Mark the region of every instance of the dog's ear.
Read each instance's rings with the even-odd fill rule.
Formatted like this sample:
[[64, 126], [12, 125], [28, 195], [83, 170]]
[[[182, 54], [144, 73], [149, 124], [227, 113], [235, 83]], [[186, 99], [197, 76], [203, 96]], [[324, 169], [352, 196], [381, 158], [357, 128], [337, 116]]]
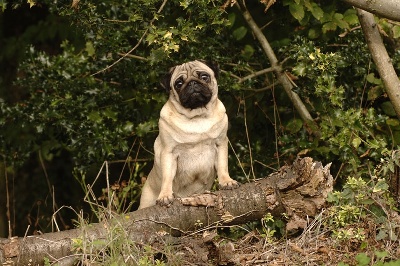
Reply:
[[210, 60], [201, 60], [199, 61], [205, 64], [213, 70], [215, 78], [218, 79], [219, 75], [219, 64], [217, 62]]
[[174, 73], [175, 67], [172, 67], [167, 74], [165, 74], [163, 78], [162, 78], [160, 83], [163, 88], [169, 93], [169, 92], [171, 89], [170, 84], [173, 71]]

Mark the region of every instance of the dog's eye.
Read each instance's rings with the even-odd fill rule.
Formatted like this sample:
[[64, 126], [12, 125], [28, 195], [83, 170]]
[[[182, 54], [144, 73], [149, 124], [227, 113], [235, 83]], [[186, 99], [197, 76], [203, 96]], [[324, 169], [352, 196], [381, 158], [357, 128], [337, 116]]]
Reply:
[[210, 76], [206, 73], [201, 73], [200, 75], [199, 73], [199, 78], [204, 81], [207, 82], [210, 80]]
[[180, 89], [182, 87], [183, 83], [184, 82], [180, 79], [179, 79], [175, 81], [174, 86], [176, 89]]

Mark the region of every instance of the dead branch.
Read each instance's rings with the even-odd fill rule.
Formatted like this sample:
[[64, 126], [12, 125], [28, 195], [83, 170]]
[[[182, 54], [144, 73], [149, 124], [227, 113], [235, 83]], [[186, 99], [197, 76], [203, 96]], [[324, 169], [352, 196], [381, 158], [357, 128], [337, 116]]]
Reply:
[[400, 21], [400, 1], [396, 0], [375, 1], [357, 0], [345, 0], [343, 1], [355, 7], [356, 7], [375, 14], [379, 16], [397, 21]]
[[22, 238], [6, 239], [0, 240], [0, 263], [11, 265], [43, 265], [45, 257], [62, 265], [72, 265], [77, 256], [72, 250], [73, 244], [73, 239], [79, 239], [87, 243], [97, 240], [106, 239], [108, 232], [117, 225], [124, 230], [132, 241], [138, 243], [150, 243], [160, 235], [166, 235], [178, 236], [192, 232], [202, 227], [214, 227], [241, 224], [252, 221], [259, 220], [269, 212], [276, 217], [285, 217], [287, 221], [286, 230], [291, 231], [306, 228], [308, 218], [316, 216], [324, 204], [328, 193], [332, 190], [333, 179], [329, 171], [330, 164], [324, 166], [308, 157], [296, 160], [291, 166], [284, 166], [277, 172], [263, 179], [242, 185], [239, 189], [220, 191], [207, 193], [186, 198], [177, 199], [169, 208], [158, 206], [150, 207], [133, 212], [96, 224], [91, 224], [77, 229]]

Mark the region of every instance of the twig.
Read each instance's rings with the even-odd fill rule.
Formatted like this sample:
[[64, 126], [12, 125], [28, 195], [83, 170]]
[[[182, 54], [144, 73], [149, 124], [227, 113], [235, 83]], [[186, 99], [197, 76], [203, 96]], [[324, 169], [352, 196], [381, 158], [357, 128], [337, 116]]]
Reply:
[[275, 151], [277, 160], [278, 168], [280, 167], [280, 161], [278, 145], [278, 127], [277, 116], [279, 115], [277, 111], [277, 106], [275, 98], [275, 90], [273, 90], [273, 94], [272, 92], [274, 106], [273, 111], [274, 109], [274, 124], [275, 142]]
[[[244, 175], [247, 179], [247, 175], [242, 165], [242, 162], [241, 162], [239, 157], [234, 149], [233, 145], [232, 144], [228, 138], [228, 142], [235, 156], [238, 161], [240, 167]], [[246, 180], [249, 182], [250, 182], [250, 180]]]
[[238, 82], [241, 83], [242, 83], [247, 80], [264, 74], [266, 73], [273, 72], [275, 70], [274, 67], [270, 67], [265, 69], [264, 69], [253, 73], [246, 76], [242, 78], [240, 78]]
[[278, 169], [272, 167], [265, 164], [264, 163], [257, 160], [254, 160], [254, 162], [259, 164], [265, 167], [266, 168], [271, 169], [269, 170], [277, 171]]
[[241, 79], [242, 78], [228, 71], [222, 70], [221, 68], [220, 72], [228, 75], [235, 78], [236, 79], [240, 81]]
[[[45, 166], [44, 163], [41, 152], [39, 152], [39, 159], [45, 176], [49, 191], [49, 195], [50, 194], [54, 197], [52, 198], [53, 202], [53, 212], [57, 209], [59, 208], [55, 200], [54, 195], [54, 187], [51, 185], [47, 171]], [[66, 224], [61, 214], [59, 214], [59, 218], [63, 225], [65, 226]], [[52, 229], [53, 231], [53, 228]]]
[[[250, 167], [251, 173], [253, 177], [253, 179], [255, 179], [255, 175], [254, 171], [253, 162], [252, 151], [251, 146], [248, 129], [247, 122], [247, 114], [245, 100], [243, 100], [244, 114], [244, 119], [245, 129], [248, 145], [250, 161]], [[249, 178], [248, 179], [249, 181]]]
[[10, 203], [10, 199], [8, 181], [8, 175], [6, 169], [6, 162], [5, 157], [3, 161], [5, 178], [6, 194], [6, 216], [8, 220], [8, 238], [11, 239], [12, 235], [11, 218]]
[[[129, 158], [135, 144], [137, 140], [137, 139], [136, 137], [129, 151], [126, 159], [124, 160], [124, 164], [119, 177], [118, 179], [118, 183], [120, 182], [125, 168], [127, 164], [127, 163], [131, 161]], [[137, 155], [134, 161], [137, 162]]]
[[270, 90], [277, 84], [279, 84], [279, 82], [277, 83], [274, 82], [274, 83], [262, 88], [258, 89], [243, 89], [246, 91], [251, 91], [255, 93], [258, 93], [263, 92], [269, 90]]
[[131, 58], [137, 59], [145, 61], [146, 61], [150, 60], [148, 59], [147, 58], [135, 55], [120, 53], [121, 52], [117, 52], [117, 56], [118, 55]]

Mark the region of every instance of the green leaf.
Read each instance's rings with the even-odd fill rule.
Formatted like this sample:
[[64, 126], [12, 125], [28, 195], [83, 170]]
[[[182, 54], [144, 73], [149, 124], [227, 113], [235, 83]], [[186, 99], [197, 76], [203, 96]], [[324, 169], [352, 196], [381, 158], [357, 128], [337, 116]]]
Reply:
[[384, 240], [382, 239], [386, 239], [388, 238], [388, 234], [386, 229], [380, 229], [378, 232], [378, 233], [375, 238], [376, 238], [377, 241]]
[[234, 13], [229, 13], [228, 16], [229, 25], [232, 26], [234, 25], [236, 18], [236, 14]]
[[400, 121], [398, 119], [394, 118], [388, 118], [386, 121], [386, 123], [387, 125], [395, 127], [400, 125]]
[[245, 46], [242, 51], [242, 56], [246, 59], [248, 60], [249, 59], [252, 57], [255, 51], [253, 47], [250, 45], [245, 45]]
[[317, 20], [321, 20], [323, 18], [324, 12], [316, 3], [313, 3], [312, 5], [312, 9], [310, 10], [312, 14]]
[[385, 180], [381, 179], [380, 179], [374, 187], [373, 190], [374, 193], [383, 191], [387, 191], [389, 187]]
[[369, 101], [373, 101], [379, 97], [383, 94], [383, 90], [381, 86], [375, 86], [371, 88], [368, 92], [367, 100]]
[[88, 119], [96, 123], [98, 123], [102, 122], [102, 118], [99, 112], [97, 111], [92, 111], [88, 114], [87, 118], [88, 116]]
[[303, 124], [302, 120], [300, 119], [293, 119], [289, 121], [285, 128], [287, 130], [292, 134], [297, 133], [302, 128]]
[[114, 121], [118, 120], [117, 119], [117, 112], [114, 111], [109, 108], [107, 108], [103, 113], [105, 117], [109, 118]]
[[322, 27], [322, 32], [325, 33], [329, 31], [335, 31], [337, 27], [337, 24], [333, 22], [329, 22], [325, 23]]
[[375, 254], [378, 259], [383, 259], [387, 257], [388, 257], [389, 253], [386, 251], [375, 251]]
[[128, 121], [128, 123], [127, 121], [123, 127], [123, 130], [126, 132], [132, 132], [133, 130], [133, 126], [134, 126], [132, 122]]
[[371, 73], [367, 75], [366, 80], [370, 83], [377, 85], [381, 85], [382, 83], [381, 79], [380, 78], [376, 78], [374, 73]]
[[293, 3], [289, 5], [289, 10], [293, 17], [299, 21], [303, 19], [305, 14], [303, 5], [298, 4], [294, 3]]
[[386, 101], [381, 104], [381, 107], [384, 113], [389, 116], [394, 116], [392, 117], [396, 116], [396, 113], [391, 102], [390, 101]]
[[311, 39], [315, 39], [319, 37], [320, 35], [320, 30], [317, 28], [314, 27], [310, 29], [308, 33], [308, 37]]
[[87, 42], [86, 43], [85, 51], [87, 52], [89, 56], [93, 56], [95, 53], [95, 49], [92, 42], [89, 41]]
[[392, 31], [393, 33], [393, 37], [397, 39], [398, 38], [400, 38], [400, 26], [396, 25], [394, 27], [393, 25]]
[[347, 22], [343, 19], [343, 15], [339, 13], [335, 13], [333, 17], [333, 21], [335, 22], [337, 26], [343, 29], [348, 29], [350, 28]]
[[370, 258], [367, 254], [363, 253], [360, 253], [355, 256], [357, 257], [355, 257], [358, 263], [358, 266], [364, 266], [369, 264], [371, 259]]
[[233, 36], [236, 40], [240, 40], [244, 38], [247, 33], [247, 28], [243, 26], [240, 27], [234, 30], [232, 34]]
[[343, 20], [344, 20], [350, 25], [354, 25], [359, 24], [358, 15], [357, 17], [356, 10], [354, 9], [348, 9], [343, 15]]
[[293, 68], [293, 71], [296, 75], [301, 76], [305, 76], [306, 74], [307, 67], [305, 63], [301, 63], [297, 65]]
[[362, 141], [361, 138], [357, 137], [355, 137], [352, 141], [352, 145], [354, 148], [358, 148]]
[[155, 125], [154, 121], [145, 121], [147, 122], [140, 123], [136, 128], [136, 134], [140, 137], [141, 137], [148, 133], [153, 129]]

